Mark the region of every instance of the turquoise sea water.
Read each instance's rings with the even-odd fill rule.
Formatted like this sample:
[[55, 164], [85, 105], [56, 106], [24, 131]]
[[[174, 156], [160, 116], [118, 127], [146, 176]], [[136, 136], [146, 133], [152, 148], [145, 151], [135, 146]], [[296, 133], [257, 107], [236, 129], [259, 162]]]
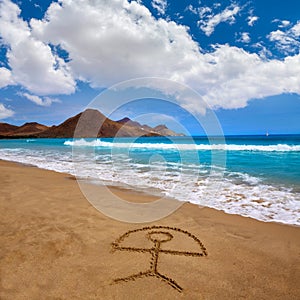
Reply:
[[133, 138], [105, 139], [32, 139], [0, 140], [0, 159], [32, 164], [41, 168], [64, 172], [105, 184], [118, 185], [173, 197], [179, 200], [191, 202], [223, 210], [229, 213], [235, 213], [265, 221], [276, 221], [291, 224], [300, 225], [300, 135], [273, 135], [271, 136], [233, 136], [209, 139], [202, 137], [178, 137], [166, 138], [160, 137], [131, 139]]

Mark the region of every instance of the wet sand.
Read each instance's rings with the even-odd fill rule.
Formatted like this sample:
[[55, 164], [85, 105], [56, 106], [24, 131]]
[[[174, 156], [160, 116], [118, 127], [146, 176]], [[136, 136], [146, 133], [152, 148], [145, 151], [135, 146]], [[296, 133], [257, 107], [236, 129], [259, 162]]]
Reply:
[[[213, 209], [200, 207], [186, 203], [172, 214], [158, 221], [141, 224], [133, 224], [117, 221], [106, 216], [94, 208], [81, 193], [76, 180], [66, 174], [52, 172], [9, 162], [0, 161], [0, 217], [0, 299], [255, 299], [300, 299], [300, 228], [274, 223], [265, 223], [248, 218], [227, 214]], [[122, 198], [136, 203], [155, 201], [154, 197], [136, 192], [114, 188], [110, 190]], [[114, 196], [103, 186], [101, 192], [107, 198]]]

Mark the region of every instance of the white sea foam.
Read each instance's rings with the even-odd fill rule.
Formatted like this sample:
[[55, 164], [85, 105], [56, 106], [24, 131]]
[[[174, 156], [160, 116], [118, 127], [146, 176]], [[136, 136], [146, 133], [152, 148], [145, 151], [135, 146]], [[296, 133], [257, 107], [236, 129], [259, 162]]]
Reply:
[[175, 150], [208, 150], [239, 151], [251, 151], [274, 152], [293, 152], [300, 151], [300, 145], [289, 145], [285, 144], [267, 145], [248, 145], [226, 144], [181, 144], [151, 143], [137, 143], [139, 142], [130, 143], [110, 142], [102, 141], [98, 139], [90, 141], [79, 139], [81, 140], [69, 141], [65, 141], [64, 145], [68, 146], [77, 147], [92, 147], [115, 148], [145, 149], [152, 149]]
[[[104, 154], [94, 157], [87, 157], [84, 152], [76, 154], [76, 160], [72, 156], [72, 151], [44, 150], [16, 148], [12, 149], [0, 149], [0, 158], [2, 159], [24, 163], [29, 163], [38, 167], [92, 179], [103, 184], [127, 185], [131, 187], [151, 191], [158, 191], [162, 194], [183, 201], [188, 201], [200, 205], [216, 208], [227, 212], [255, 218], [264, 221], [275, 221], [289, 224], [300, 225], [300, 194], [281, 187], [263, 183], [261, 179], [245, 173], [227, 171], [223, 174], [217, 167], [212, 169], [205, 166], [193, 164], [185, 165], [174, 162], [165, 162], [157, 161], [150, 164], [138, 163], [124, 155], [118, 154], [113, 157], [109, 154]], [[83, 139], [80, 143], [86, 143]], [[102, 145], [102, 141], [96, 141]]]

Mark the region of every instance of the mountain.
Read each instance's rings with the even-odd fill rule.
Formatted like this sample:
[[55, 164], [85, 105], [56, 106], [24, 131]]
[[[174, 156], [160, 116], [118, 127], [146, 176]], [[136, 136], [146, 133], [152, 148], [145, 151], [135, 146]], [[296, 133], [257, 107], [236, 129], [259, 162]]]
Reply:
[[141, 125], [140, 123], [133, 121], [126, 117], [118, 121], [113, 121], [105, 116], [97, 110], [92, 109], [88, 109], [83, 112], [76, 115], [70, 118], [58, 125], [54, 125], [50, 127], [36, 123], [27, 123], [19, 127], [5, 123], [0, 123], [0, 138], [61, 138], [70, 138], [74, 137], [76, 138], [99, 137], [116, 137], [153, 136], [169, 135], [176, 136], [180, 135], [169, 129], [164, 125], [160, 125], [154, 128], [147, 125]]
[[143, 126], [139, 123], [135, 121], [132, 121], [130, 118], [126, 117], [120, 120], [116, 121], [117, 123], [125, 125], [125, 124], [131, 126], [141, 127]]
[[34, 135], [44, 131], [48, 128], [47, 126], [40, 124], [36, 122], [28, 122], [30, 123], [26, 123], [21, 126], [17, 126], [5, 123], [0, 123], [0, 135], [9, 137], [12, 136], [16, 137], [21, 136], [21, 137], [29, 135]]
[[62, 123], [57, 126], [53, 126], [42, 132], [37, 135], [37, 137], [57, 138], [58, 137], [64, 138], [73, 137], [79, 138], [96, 137], [112, 137], [119, 136], [117, 137], [140, 136], [150, 136], [155, 134], [150, 132], [142, 130], [139, 126], [136, 126], [127, 122], [117, 122], [110, 119], [106, 117], [101, 113], [98, 110], [88, 109], [83, 112], [78, 114], [75, 116], [68, 119]]
[[[155, 127], [154, 126], [153, 131], [158, 133], [159, 135], [166, 136], [176, 136], [180, 135], [166, 127], [165, 125], [159, 125]], [[182, 133], [181, 135], [183, 135]]]
[[179, 134], [171, 130], [165, 125], [159, 125], [153, 128], [145, 124], [143, 125], [142, 126], [139, 122], [133, 121], [127, 117], [124, 118], [116, 122], [123, 124], [129, 125], [129, 126], [138, 128], [144, 131], [151, 132], [149, 133], [157, 134], [163, 136], [184, 136], [183, 134]]
[[0, 123], [0, 135], [7, 134], [10, 132], [12, 132], [18, 128], [18, 126], [13, 125], [6, 123]]
[[27, 135], [32, 135], [37, 134], [46, 130], [47, 128], [48, 130], [48, 126], [43, 125], [36, 122], [28, 122], [17, 128], [17, 129], [13, 131], [13, 135], [17, 136], [20, 135], [20, 136]]
[[[83, 113], [80, 113], [68, 119], [62, 123], [56, 126], [54, 125], [43, 132], [42, 132], [36, 137], [45, 138], [64, 138], [73, 137], [76, 126], [82, 114]], [[82, 137], [86, 137], [88, 135], [82, 134]], [[101, 114], [100, 118], [101, 116], [105, 117]]]

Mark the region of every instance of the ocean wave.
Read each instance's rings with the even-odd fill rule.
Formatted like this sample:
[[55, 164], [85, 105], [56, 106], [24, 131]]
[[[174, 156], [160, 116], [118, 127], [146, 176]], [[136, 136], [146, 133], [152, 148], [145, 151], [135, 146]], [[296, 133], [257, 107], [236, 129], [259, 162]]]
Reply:
[[100, 183], [125, 186], [140, 189], [144, 191], [159, 191], [160, 194], [183, 201], [189, 201], [196, 204], [211, 207], [233, 213], [255, 218], [264, 221], [275, 221], [289, 224], [300, 225], [300, 194], [279, 186], [268, 184], [259, 178], [245, 173], [226, 170], [224, 173], [212, 172], [204, 166], [191, 164], [186, 166], [179, 163], [170, 162], [165, 164], [157, 163], [153, 165], [149, 164], [137, 163], [133, 160], [120, 158], [117, 162], [111, 160], [111, 155], [100, 155], [96, 162], [89, 157], [82, 154], [79, 160], [73, 160], [71, 151], [60, 152], [55, 150], [11, 149], [0, 149], [0, 158], [23, 163], [29, 163], [41, 168], [68, 173], [83, 178], [95, 179], [95, 183]]
[[103, 141], [98, 139], [90, 141], [79, 139], [81, 140], [69, 141], [65, 141], [64, 145], [68, 146], [77, 147], [92, 147], [115, 148], [145, 149], [179, 150], [203, 150], [210, 151], [214, 150], [233, 151], [250, 151], [273, 152], [295, 152], [300, 151], [300, 145], [289, 145], [285, 144], [267, 145], [248, 145], [226, 144], [178, 144], [156, 143], [131, 143], [109, 142]]

